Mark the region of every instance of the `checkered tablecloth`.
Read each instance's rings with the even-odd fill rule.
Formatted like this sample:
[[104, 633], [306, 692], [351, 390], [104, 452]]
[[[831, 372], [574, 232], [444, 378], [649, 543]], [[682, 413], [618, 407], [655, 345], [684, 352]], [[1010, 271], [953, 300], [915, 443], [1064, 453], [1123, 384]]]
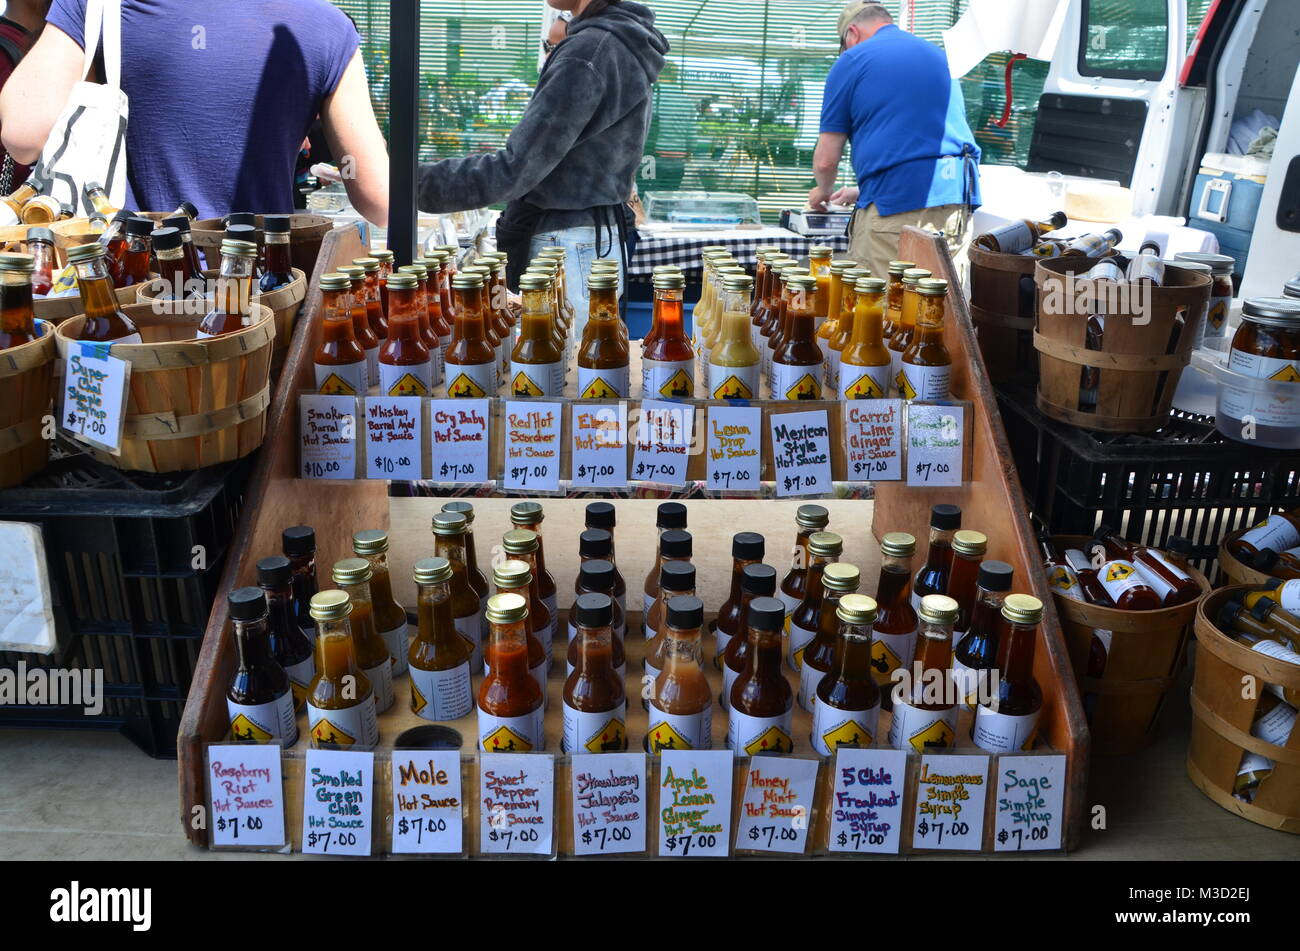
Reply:
[[703, 248], [712, 245], [726, 246], [742, 265], [751, 270], [755, 264], [755, 251], [759, 246], [772, 245], [797, 258], [806, 257], [811, 246], [820, 244], [831, 246], [837, 254], [848, 250], [848, 237], [810, 239], [783, 228], [768, 227], [763, 229], [692, 232], [649, 232], [642, 230], [628, 269], [629, 276], [633, 278], [650, 276], [655, 266], [674, 263], [688, 273], [702, 268], [701, 253]]

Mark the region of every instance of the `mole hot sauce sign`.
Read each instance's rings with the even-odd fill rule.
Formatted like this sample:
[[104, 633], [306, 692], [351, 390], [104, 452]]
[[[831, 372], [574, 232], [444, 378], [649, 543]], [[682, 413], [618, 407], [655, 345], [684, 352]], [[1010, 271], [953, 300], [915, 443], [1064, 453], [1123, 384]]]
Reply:
[[394, 751], [391, 763], [393, 803], [390, 851], [395, 854], [463, 854], [463, 808], [460, 752], [456, 750], [438, 750], [413, 753]]
[[729, 750], [665, 750], [660, 753], [658, 788], [659, 792], [658, 815], [658, 856], [663, 857], [726, 857], [729, 853], [734, 755]]

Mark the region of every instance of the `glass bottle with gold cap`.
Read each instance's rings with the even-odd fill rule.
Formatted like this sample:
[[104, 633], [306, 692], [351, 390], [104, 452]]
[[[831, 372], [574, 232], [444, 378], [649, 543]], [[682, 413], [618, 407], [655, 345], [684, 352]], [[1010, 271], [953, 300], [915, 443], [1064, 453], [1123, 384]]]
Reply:
[[527, 640], [528, 601], [516, 594], [498, 594], [489, 599], [486, 616], [489, 623], [489, 670], [479, 687], [477, 696], [478, 748], [486, 752], [537, 752], [545, 749], [544, 716], [544, 695], [536, 680], [529, 674], [529, 656]]
[[992, 753], [1011, 753], [1033, 749], [1042, 702], [1042, 691], [1033, 675], [1033, 667], [1038, 626], [1042, 620], [1043, 606], [1041, 600], [1026, 594], [1010, 594], [1004, 600], [1001, 611], [1004, 623], [1001, 633], [997, 664], [999, 675], [996, 694], [980, 701], [971, 734], [975, 745]]
[[752, 282], [748, 275], [729, 273], [723, 277], [722, 298], [722, 310], [718, 340], [710, 352], [707, 380], [707, 395], [713, 399], [733, 399], [750, 400], [760, 398], [761, 392], [762, 355], [753, 343], [753, 328], [749, 314]]
[[491, 316], [494, 331], [500, 343], [501, 364], [500, 373], [503, 377], [509, 372], [513, 349], [513, 324], [508, 307], [508, 293], [506, 283], [507, 253], [503, 252], [495, 252], [482, 256], [484, 263], [491, 268], [490, 280], [486, 283], [488, 312]]
[[791, 566], [782, 581], [777, 596], [784, 604], [787, 617], [791, 615], [804, 599], [807, 576], [806, 572], [810, 558], [808, 550], [809, 540], [814, 533], [825, 531], [829, 522], [829, 513], [825, 507], [815, 504], [800, 505], [796, 512], [797, 535], [791, 550]]
[[384, 307], [384, 312], [388, 313], [387, 293], [384, 286], [384, 281], [389, 275], [398, 271], [395, 262], [395, 252], [389, 249], [373, 249], [371, 254], [379, 263], [379, 282], [382, 302]]
[[891, 363], [889, 351], [885, 345], [882, 328], [886, 282], [878, 278], [863, 277], [855, 283], [855, 312], [852, 325], [852, 336], [839, 355], [838, 380], [838, 397], [843, 400], [873, 399], [886, 397], [891, 390], [890, 371]]
[[[479, 596], [480, 606], [480, 618], [486, 609], [486, 602], [490, 593], [487, 578], [480, 569], [476, 551], [474, 527], [475, 513], [473, 505], [469, 501], [455, 500], [443, 504], [440, 511], [449, 514], [460, 514], [465, 518], [464, 537], [464, 560], [466, 568], [466, 578], [470, 588]], [[481, 627], [482, 636], [486, 637], [486, 624]]]
[[238, 331], [250, 326], [252, 309], [252, 290], [257, 257], [257, 246], [249, 242], [227, 240], [221, 244], [222, 262], [214, 296], [214, 306], [203, 319], [195, 335], [197, 339], [211, 338]]
[[578, 399], [609, 399], [629, 397], [629, 356], [627, 346], [619, 331], [620, 322], [617, 293], [618, 281], [616, 274], [596, 272], [587, 277], [590, 309], [577, 355], [578, 377]]
[[364, 268], [354, 265], [343, 265], [336, 270], [347, 276], [351, 283], [351, 293], [350, 297], [354, 336], [357, 342], [365, 352], [367, 364], [367, 386], [377, 386], [379, 381], [378, 358], [381, 341], [371, 328], [366, 308], [365, 275]]
[[505, 372], [503, 366], [508, 364], [510, 349], [508, 345], [509, 333], [504, 342], [498, 330], [497, 302], [494, 295], [493, 261], [487, 258], [483, 258], [474, 263], [461, 268], [458, 274], [478, 274], [483, 280], [482, 304], [484, 333], [487, 341], [492, 348], [494, 359], [494, 381], [498, 387]]
[[380, 263], [376, 258], [370, 256], [353, 259], [353, 265], [362, 268], [364, 273], [364, 300], [368, 323], [372, 331], [381, 342], [387, 338], [387, 316], [383, 306], [379, 277]]
[[347, 594], [352, 604], [351, 622], [358, 665], [374, 687], [377, 713], [383, 713], [391, 707], [394, 699], [393, 672], [395, 660], [377, 629], [371, 597], [370, 584], [373, 573], [369, 563], [363, 558], [342, 559], [333, 566], [332, 582]]
[[368, 562], [372, 570], [370, 589], [374, 624], [394, 660], [394, 677], [405, 672], [408, 649], [408, 621], [406, 609], [394, 599], [388, 561], [389, 539], [387, 533], [381, 530], [366, 530], [355, 533], [352, 540], [354, 553]]
[[79, 340], [128, 344], [139, 344], [143, 340], [135, 324], [118, 306], [112, 279], [109, 274], [105, 248], [97, 243], [73, 247], [67, 251], [68, 262], [76, 268], [78, 289], [86, 317], [77, 336]]
[[652, 327], [642, 346], [642, 396], [647, 399], [672, 398], [688, 399], [694, 395], [696, 370], [693, 348], [685, 330], [683, 315], [683, 294], [685, 279], [680, 272], [665, 271], [653, 276], [654, 299]]
[[452, 566], [446, 559], [434, 557], [417, 561], [413, 569], [413, 579], [417, 587], [418, 632], [408, 650], [412, 712], [423, 719], [434, 721], [451, 721], [466, 716], [474, 706], [470, 664], [472, 653], [470, 646], [456, 631], [452, 616]]
[[818, 400], [822, 398], [823, 366], [824, 356], [814, 340], [815, 326], [815, 301], [818, 288], [817, 279], [810, 275], [797, 275], [787, 281], [789, 296], [787, 325], [789, 330], [773, 357], [772, 397], [779, 400]]
[[[542, 606], [532, 593], [533, 575], [531, 566], [525, 561], [512, 558], [496, 564], [493, 570], [493, 578], [498, 594], [518, 594], [529, 602], [529, 619], [526, 626], [528, 643], [529, 671], [543, 692], [544, 705], [549, 703], [547, 688], [547, 679], [549, 667], [549, 658], [543, 647], [544, 628], [545, 620], [533, 617], [533, 610]], [[484, 673], [488, 670], [490, 659], [485, 656]]]
[[889, 733], [889, 744], [896, 749], [927, 753], [953, 748], [956, 737], [958, 706], [952, 693], [949, 675], [952, 627], [957, 615], [957, 603], [945, 595], [932, 594], [922, 599], [915, 663], [908, 668], [910, 676], [893, 688], [892, 718]]
[[29, 179], [10, 194], [0, 197], [0, 227], [12, 227], [20, 224], [23, 207], [40, 193], [38, 189]]
[[577, 598], [573, 608], [577, 625], [576, 664], [566, 680], [563, 691], [563, 731], [562, 750], [572, 754], [619, 752], [628, 749], [626, 698], [623, 681], [614, 670], [612, 620], [613, 600], [603, 594], [584, 594]]
[[702, 337], [700, 359], [702, 374], [707, 372], [711, 359], [713, 350], [718, 346], [725, 317], [726, 297], [725, 282], [732, 277], [748, 276], [747, 272], [734, 261], [729, 260], [715, 268], [714, 280], [715, 286], [713, 310], [711, 314], [709, 327]]
[[0, 253], [0, 350], [16, 347], [39, 338], [34, 315], [32, 280], [34, 261], [32, 255], [19, 253]]
[[465, 515], [454, 512], [442, 512], [432, 517], [432, 527], [435, 543], [435, 555], [449, 561], [454, 572], [451, 583], [453, 624], [457, 632], [472, 648], [471, 665], [476, 671], [483, 663], [484, 606], [479, 594], [470, 584], [466, 556], [466, 535], [467, 521]]
[[[535, 559], [538, 590], [543, 603], [554, 622], [558, 619], [558, 589], [553, 576], [546, 567], [544, 538], [541, 528], [545, 516], [540, 502], [525, 501], [512, 504], [510, 511], [511, 522], [515, 528], [528, 530], [534, 533], [537, 539], [537, 549]], [[557, 625], [553, 623], [552, 628], [556, 629]]]
[[379, 355], [380, 393], [387, 396], [432, 396], [434, 383], [434, 362], [421, 333], [416, 297], [418, 285], [416, 275], [408, 273], [390, 274], [384, 283], [389, 292], [389, 311], [387, 321], [387, 338], [381, 347]]
[[509, 372], [510, 392], [514, 398], [562, 397], [564, 375], [564, 354], [557, 343], [553, 328], [554, 317], [552, 297], [553, 281], [543, 273], [525, 273], [520, 279], [523, 307], [519, 322], [519, 336], [512, 353]]
[[438, 336], [440, 356], [442, 358], [445, 376], [446, 356], [454, 335], [454, 312], [450, 280], [448, 273], [447, 255], [441, 252], [435, 252], [421, 261], [429, 268], [429, 285], [428, 290], [431, 308], [436, 297], [437, 311], [430, 310], [431, 323]]
[[824, 595], [823, 574], [826, 567], [837, 561], [843, 551], [843, 540], [838, 534], [824, 531], [812, 534], [808, 541], [808, 561], [805, 571], [804, 598], [790, 615], [788, 628], [787, 660], [791, 669], [797, 671], [801, 669], [803, 653], [808, 644], [814, 639], [819, 629]]
[[810, 740], [815, 751], [822, 756], [831, 756], [840, 748], [866, 748], [872, 746], [878, 731], [881, 695], [871, 670], [872, 626], [876, 616], [876, 602], [870, 597], [849, 593], [839, 599], [834, 614], [836, 629], [832, 658], [827, 673], [819, 679], [813, 690], [813, 722]]
[[[415, 278], [414, 307], [417, 320], [420, 338], [429, 354], [431, 367], [431, 376], [434, 388], [444, 383], [443, 376], [442, 357], [438, 332], [431, 317], [438, 309], [436, 293], [431, 296], [429, 284], [429, 271], [426, 264], [418, 262], [393, 270], [391, 274], [409, 274]], [[392, 309], [387, 299], [387, 275], [381, 281], [381, 288], [385, 298], [385, 312], [389, 313]]]
[[[616, 259], [602, 258], [592, 262], [591, 269], [592, 274], [612, 275], [616, 281], [616, 296], [621, 296], [621, 283], [622, 275], [620, 262]], [[616, 328], [625, 346], [630, 350], [630, 339], [626, 324], [620, 318], [616, 323]]]
[[353, 319], [351, 281], [345, 274], [329, 273], [320, 277], [319, 284], [322, 295], [322, 339], [314, 357], [315, 379], [318, 392], [327, 395], [363, 396], [367, 393], [368, 371], [365, 351], [356, 339]]
[[699, 364], [700, 376], [707, 368], [704, 346], [714, 318], [714, 306], [716, 299], [715, 273], [717, 267], [733, 263], [734, 259], [726, 248], [721, 246], [707, 246], [700, 252], [703, 266], [701, 278], [701, 295], [692, 312], [693, 345]]
[[461, 270], [452, 281], [454, 325], [452, 339], [445, 355], [448, 398], [490, 398], [496, 391], [497, 356], [487, 334], [484, 300], [485, 288], [482, 274], [471, 270]]
[[776, 254], [768, 257], [768, 286], [763, 313], [763, 323], [754, 342], [761, 352], [762, 379], [770, 384], [771, 370], [771, 359], [775, 349], [775, 338], [782, 323], [784, 271], [797, 265], [788, 255]]
[[957, 601], [959, 606], [959, 618], [954, 629], [954, 647], [968, 629], [974, 602], [980, 564], [987, 549], [987, 537], [981, 532], [965, 529], [954, 533], [952, 539], [952, 559], [946, 593]]
[[815, 320], [814, 333], [819, 329], [823, 322], [827, 320], [830, 313], [831, 275], [830, 267], [834, 249], [824, 245], [816, 245], [809, 248], [809, 271], [816, 280], [816, 291], [813, 309]]
[[298, 733], [292, 684], [286, 672], [273, 655], [269, 634], [267, 601], [261, 587], [247, 587], [235, 590], [228, 596], [228, 609], [232, 624], [237, 657], [237, 667], [227, 687], [226, 696], [231, 738], [237, 742], [264, 743], [279, 739], [287, 749], [297, 743]]
[[943, 341], [944, 310], [948, 286], [946, 280], [922, 279], [918, 284], [919, 301], [914, 334], [901, 358], [900, 394], [906, 399], [937, 400], [949, 400], [952, 358]]
[[841, 598], [858, 590], [861, 574], [856, 566], [840, 563], [832, 563], [824, 566], [820, 583], [823, 590], [817, 629], [812, 639], [804, 647], [799, 657], [800, 685], [797, 695], [798, 704], [806, 710], [813, 712], [817, 687], [823, 676], [830, 672], [835, 657], [839, 623], [836, 613]]
[[902, 355], [910, 344], [915, 331], [916, 316], [919, 308], [919, 280], [931, 277], [931, 272], [922, 268], [908, 268], [902, 276], [901, 307], [893, 333], [889, 337], [888, 346], [891, 358], [891, 377], [894, 393], [898, 393], [898, 378], [902, 368]]
[[891, 338], [902, 321], [903, 299], [904, 293], [903, 276], [906, 271], [915, 267], [914, 262], [894, 260], [889, 262], [888, 269], [888, 285], [884, 323], [884, 336], [887, 341]]
[[503, 535], [502, 548], [509, 557], [527, 564], [530, 570], [529, 586], [530, 614], [533, 618], [532, 626], [542, 646], [549, 670], [556, 630], [555, 618], [550, 613], [542, 599], [538, 579], [537, 555], [539, 548], [539, 537], [533, 532], [526, 529], [513, 529]]
[[892, 701], [889, 691], [892, 685], [892, 675], [899, 667], [910, 668], [916, 648], [918, 619], [910, 600], [911, 563], [916, 547], [916, 538], [905, 532], [886, 533], [881, 542], [881, 568], [876, 589], [877, 615], [873, 628], [872, 661], [873, 676], [882, 689], [882, 704], [888, 710]]
[[307, 709], [311, 746], [318, 749], [368, 749], [377, 745], [379, 738], [374, 687], [358, 663], [350, 620], [353, 609], [348, 595], [342, 590], [325, 590], [313, 596], [310, 603], [310, 612], [317, 631], [315, 654], [316, 675], [308, 694]]
[[829, 294], [827, 319], [818, 327], [815, 337], [818, 344], [826, 353], [830, 342], [837, 330], [842, 308], [842, 296], [844, 288], [843, 274], [848, 270], [857, 268], [856, 262], [845, 260], [832, 260], [829, 269]]
[[781, 251], [780, 246], [773, 245], [759, 246], [755, 251], [756, 265], [754, 279], [754, 287], [755, 291], [751, 307], [751, 317], [756, 337], [758, 328], [762, 325], [766, 316], [765, 311], [769, 289], [770, 273], [768, 265], [770, 256], [780, 255]]
[[869, 277], [869, 269], [853, 267], [845, 270], [841, 276], [842, 285], [840, 299], [842, 309], [838, 316], [827, 321], [828, 325], [833, 323], [831, 336], [824, 344], [826, 384], [828, 394], [838, 395], [840, 391], [840, 368], [843, 353], [852, 337], [855, 324], [857, 294], [856, 285], [857, 279]]

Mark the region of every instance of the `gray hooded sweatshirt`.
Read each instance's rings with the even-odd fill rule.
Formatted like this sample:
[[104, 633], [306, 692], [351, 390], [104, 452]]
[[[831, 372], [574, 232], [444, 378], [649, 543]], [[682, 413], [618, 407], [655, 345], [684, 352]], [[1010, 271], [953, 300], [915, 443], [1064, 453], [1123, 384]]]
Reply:
[[594, 17], [577, 19], [546, 62], [526, 112], [501, 151], [421, 165], [419, 174], [418, 207], [431, 213], [465, 210], [521, 199], [547, 212], [538, 223], [538, 231], [592, 224], [590, 208], [620, 204], [629, 198], [650, 126], [653, 84], [664, 65], [669, 42], [654, 26], [654, 12], [644, 5], [624, 0]]

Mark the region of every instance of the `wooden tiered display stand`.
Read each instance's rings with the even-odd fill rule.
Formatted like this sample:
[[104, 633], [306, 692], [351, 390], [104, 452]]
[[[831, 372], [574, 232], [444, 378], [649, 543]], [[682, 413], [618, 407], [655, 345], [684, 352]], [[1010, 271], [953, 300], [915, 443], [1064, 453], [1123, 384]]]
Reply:
[[[325, 588], [333, 561], [351, 555], [350, 534], [362, 528], [389, 527], [395, 595], [402, 604], [415, 603], [410, 564], [433, 553], [428, 519], [441, 508], [440, 498], [389, 499], [385, 481], [304, 482], [298, 478], [297, 395], [314, 387], [312, 360], [320, 317], [319, 274], [363, 254], [354, 229], [341, 229], [327, 235], [271, 410], [267, 439], [248, 489], [249, 497], [208, 627], [178, 740], [181, 822], [194, 845], [208, 845], [207, 828], [195, 828], [196, 809], [206, 806], [205, 745], [226, 740], [228, 727], [224, 690], [236, 662], [224, 599], [231, 589], [254, 582], [256, 560], [279, 552], [281, 529], [296, 524], [314, 525], [318, 540], [318, 573]], [[845, 537], [844, 561], [861, 567], [863, 593], [872, 595], [879, 566], [879, 537], [890, 531], [910, 531], [924, 548], [931, 506], [941, 501], [961, 505], [964, 523], [989, 537], [988, 556], [1014, 565], [1018, 590], [1033, 593], [1045, 606], [1034, 670], [1044, 694], [1036, 752], [1065, 754], [1067, 761], [1062, 847], [1070, 850], [1078, 845], [1084, 804], [1089, 737], [1066, 648], [1029, 527], [1024, 503], [964, 300], [958, 292], [949, 295], [945, 339], [953, 358], [952, 397], [972, 404], [966, 439], [972, 447], [967, 482], [958, 488], [913, 488], [901, 483], [876, 483], [873, 500], [827, 499], [832, 529]], [[730, 565], [730, 534], [747, 528], [767, 534], [767, 560], [785, 574], [785, 547], [793, 539], [796, 501], [698, 500], [687, 502], [701, 597], [710, 613], [724, 600]], [[654, 498], [634, 498], [618, 502], [618, 562], [628, 585], [628, 735], [633, 749], [641, 749], [647, 718], [638, 701], [644, 641], [638, 636], [641, 583], [653, 557]], [[558, 583], [562, 632], [577, 570], [576, 546], [586, 498], [544, 499], [547, 566]], [[447, 725], [461, 732], [467, 843], [470, 854], [478, 852], [477, 763], [475, 717]], [[474, 498], [477, 548], [483, 568], [501, 532], [509, 528], [508, 509], [516, 497]], [[899, 254], [960, 287], [944, 244], [929, 234], [909, 228]], [[296, 850], [301, 832], [302, 760], [305, 738], [285, 758], [287, 830]], [[390, 752], [400, 732], [424, 722], [409, 712], [409, 680], [396, 680], [397, 703], [380, 718], [380, 754]], [[565, 636], [555, 641], [546, 724], [546, 750], [559, 753]], [[560, 756], [556, 769], [555, 832], [560, 854], [572, 853], [567, 757]], [[810, 829], [810, 852], [825, 846], [830, 760], [822, 765]], [[376, 770], [377, 842], [386, 844], [390, 793], [386, 768]], [[795, 755], [812, 756], [808, 742], [811, 716], [795, 706]], [[714, 710], [714, 749], [724, 748], [726, 713]], [[713, 638], [705, 635], [706, 671], [717, 693], [721, 680], [711, 663]], [[656, 816], [655, 760], [650, 761], [648, 816]], [[830, 408], [829, 419], [839, 419], [838, 403], [798, 403], [792, 409]], [[902, 851], [910, 851], [911, 810], [904, 813]], [[992, 822], [987, 822], [983, 851], [992, 851]], [[969, 714], [964, 714], [957, 735], [969, 737]], [[650, 854], [655, 854], [655, 822], [648, 823]], [[744, 761], [738, 761], [735, 789], [740, 796]], [[914, 768], [907, 799], [914, 794]], [[881, 739], [889, 719], [882, 714]], [[974, 750], [968, 739], [957, 748]]]

